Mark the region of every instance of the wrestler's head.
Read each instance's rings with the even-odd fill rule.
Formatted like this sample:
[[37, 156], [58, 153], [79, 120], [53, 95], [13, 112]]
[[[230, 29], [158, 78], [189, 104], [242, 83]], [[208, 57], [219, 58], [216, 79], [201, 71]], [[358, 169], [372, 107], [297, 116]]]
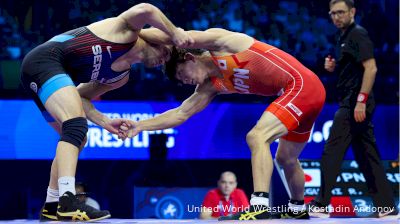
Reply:
[[172, 46], [164, 45], [160, 45], [149, 43], [148, 42], [148, 46], [143, 50], [143, 62], [146, 67], [156, 67], [162, 65], [167, 61], [170, 60]]
[[208, 77], [208, 70], [206, 65], [202, 59], [207, 57], [208, 58], [210, 57], [206, 50], [198, 49], [180, 49], [172, 47], [171, 53], [170, 60], [166, 62], [164, 68], [164, 72], [170, 80], [183, 83], [184, 84], [195, 85], [202, 84]]

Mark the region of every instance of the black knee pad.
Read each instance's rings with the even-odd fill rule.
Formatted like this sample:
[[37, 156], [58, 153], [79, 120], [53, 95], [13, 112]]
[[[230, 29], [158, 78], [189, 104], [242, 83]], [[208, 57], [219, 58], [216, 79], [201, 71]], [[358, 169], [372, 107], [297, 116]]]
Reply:
[[88, 126], [86, 118], [82, 117], [76, 117], [78, 118], [73, 118], [69, 120], [63, 122], [62, 127], [62, 135], [60, 141], [68, 142], [69, 143], [75, 146], [79, 149], [86, 136], [88, 130]]

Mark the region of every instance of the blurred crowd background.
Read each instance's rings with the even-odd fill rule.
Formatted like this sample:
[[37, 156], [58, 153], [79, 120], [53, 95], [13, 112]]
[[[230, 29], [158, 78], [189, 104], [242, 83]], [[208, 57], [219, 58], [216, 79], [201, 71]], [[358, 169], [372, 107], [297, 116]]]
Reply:
[[[149, 0], [148, 2], [160, 8], [171, 20], [175, 25], [187, 29], [204, 30], [211, 27], [221, 27], [235, 31], [245, 33], [265, 42], [276, 46], [293, 55], [317, 74], [323, 82], [328, 92], [327, 102], [335, 102], [335, 95], [336, 76], [327, 72], [323, 68], [323, 59], [329, 54], [334, 55], [335, 35], [337, 30], [330, 21], [328, 1], [308, 0], [297, 1], [225, 0], [206, 0], [202, 1], [182, 0]], [[63, 1], [45, 0], [22, 0], [18, 1], [8, 0], [2, 0], [0, 4], [0, 42], [1, 46], [0, 57], [0, 98], [27, 98], [19, 83], [19, 67], [22, 59], [31, 49], [58, 34], [100, 20], [118, 15], [130, 7], [141, 2], [132, 0], [67, 0]], [[377, 97], [377, 102], [383, 104], [397, 104], [399, 99], [398, 87], [399, 71], [399, 0], [364, 0], [355, 2], [357, 10], [356, 21], [366, 28], [375, 46], [375, 53], [378, 65], [378, 72], [374, 89]], [[125, 100], [141, 100], [180, 101], [187, 97], [192, 91], [192, 87], [186, 87], [178, 88], [163, 76], [160, 68], [150, 70], [138, 65], [132, 67], [131, 79], [127, 85], [116, 91], [106, 94], [102, 99]], [[219, 101], [264, 102], [269, 100], [259, 97], [225, 96], [219, 97]]]

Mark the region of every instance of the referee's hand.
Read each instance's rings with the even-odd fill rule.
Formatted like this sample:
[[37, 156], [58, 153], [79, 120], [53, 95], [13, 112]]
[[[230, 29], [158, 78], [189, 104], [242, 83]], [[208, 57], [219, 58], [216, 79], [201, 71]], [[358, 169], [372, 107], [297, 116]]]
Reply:
[[365, 120], [366, 116], [366, 105], [365, 103], [357, 102], [357, 103], [354, 110], [354, 118], [356, 122], [363, 122]]
[[324, 67], [327, 71], [332, 72], [334, 71], [336, 64], [334, 57], [333, 59], [332, 56], [328, 55], [325, 59]]

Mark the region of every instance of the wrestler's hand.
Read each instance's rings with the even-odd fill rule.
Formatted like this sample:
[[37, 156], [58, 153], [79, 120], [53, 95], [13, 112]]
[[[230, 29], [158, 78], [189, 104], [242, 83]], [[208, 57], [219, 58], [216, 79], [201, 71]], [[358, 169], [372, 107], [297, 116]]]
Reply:
[[136, 136], [136, 135], [142, 131], [140, 127], [140, 122], [132, 121], [133, 120], [129, 120], [125, 122], [120, 126], [120, 132], [121, 132], [125, 133], [128, 138], [132, 138]]
[[114, 134], [118, 135], [118, 139], [126, 140], [128, 132], [124, 132], [120, 130], [121, 125], [122, 125], [130, 121], [131, 120], [125, 119], [111, 119], [102, 127], [104, 128], [111, 133]]
[[175, 46], [182, 48], [188, 47], [192, 45], [194, 42], [193, 38], [186, 32], [181, 28], [177, 28], [172, 36], [172, 40]]

